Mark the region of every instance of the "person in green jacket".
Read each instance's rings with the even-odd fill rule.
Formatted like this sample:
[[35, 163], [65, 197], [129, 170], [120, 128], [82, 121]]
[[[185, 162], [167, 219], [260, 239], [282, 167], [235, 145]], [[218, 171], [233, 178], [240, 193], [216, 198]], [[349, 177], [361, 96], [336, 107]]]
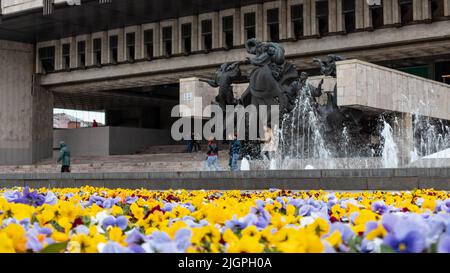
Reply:
[[70, 151], [64, 141], [61, 141], [60, 144], [60, 155], [57, 162], [62, 162], [62, 165], [61, 172], [70, 172]]

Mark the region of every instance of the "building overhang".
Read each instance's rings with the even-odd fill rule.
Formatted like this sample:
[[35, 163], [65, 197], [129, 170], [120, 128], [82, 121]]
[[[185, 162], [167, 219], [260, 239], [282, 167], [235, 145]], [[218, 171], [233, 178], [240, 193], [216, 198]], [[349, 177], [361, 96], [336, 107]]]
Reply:
[[100, 4], [98, 0], [82, 0], [80, 6], [70, 6], [66, 4], [55, 4], [53, 12], [49, 15], [43, 15], [43, 7], [28, 9], [8, 14], [0, 15], [0, 39], [17, 41], [29, 43], [33, 43], [57, 39], [111, 29], [160, 21], [166, 19], [175, 18], [242, 6], [265, 1], [259, 0], [217, 0], [213, 1], [205, 0], [114, 0], [110, 3]]

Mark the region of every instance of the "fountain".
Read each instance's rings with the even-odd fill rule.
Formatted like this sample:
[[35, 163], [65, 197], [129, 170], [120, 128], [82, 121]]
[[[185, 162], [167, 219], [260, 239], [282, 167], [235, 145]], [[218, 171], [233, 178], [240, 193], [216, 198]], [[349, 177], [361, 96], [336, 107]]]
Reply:
[[[245, 140], [241, 170], [258, 169], [317, 169], [382, 168], [413, 167], [431, 155], [444, 156], [441, 152], [450, 147], [450, 117], [432, 110], [435, 104], [442, 103], [439, 96], [450, 90], [449, 86], [441, 86], [444, 92], [430, 91], [415, 104], [416, 97], [412, 96], [408, 86], [398, 87], [399, 83], [392, 80], [399, 92], [391, 94], [393, 103], [384, 105], [372, 97], [370, 102], [348, 102], [343, 99], [362, 99], [361, 92], [366, 92], [369, 97], [381, 90], [392, 90], [384, 85], [382, 78], [376, 86], [366, 73], [346, 75], [346, 69], [359, 69], [358, 65], [370, 68], [373, 73], [401, 73], [367, 63], [350, 60], [331, 54], [323, 60], [317, 59], [312, 60], [320, 67], [322, 76], [310, 78], [306, 72], [299, 73], [291, 64], [285, 60], [283, 47], [276, 43], [265, 43], [251, 38], [246, 44], [247, 52], [255, 56], [244, 61], [224, 64], [217, 72], [215, 81], [201, 79], [214, 87], [220, 86], [217, 102], [224, 110], [224, 102], [239, 104], [245, 107], [250, 105], [259, 106], [264, 105], [270, 107], [276, 105], [280, 107], [280, 127], [272, 130], [272, 138], [276, 140], [276, 150], [268, 156], [261, 153], [261, 141]], [[249, 82], [248, 86], [241, 96], [236, 99], [230, 96], [234, 79], [242, 75], [240, 68], [242, 64], [255, 66], [248, 77]], [[357, 93], [352, 96], [342, 96], [344, 88]], [[360, 90], [358, 86], [369, 86], [369, 90]], [[378, 103], [378, 108], [368, 105], [374, 101]], [[420, 79], [410, 78], [420, 84]], [[354, 81], [349, 80], [354, 76]]]

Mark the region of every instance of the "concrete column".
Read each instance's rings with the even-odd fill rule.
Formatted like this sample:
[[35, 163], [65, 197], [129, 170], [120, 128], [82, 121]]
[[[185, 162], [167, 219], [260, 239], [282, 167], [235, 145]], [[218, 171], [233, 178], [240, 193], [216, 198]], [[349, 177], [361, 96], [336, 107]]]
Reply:
[[310, 35], [314, 36], [317, 35], [318, 35], [318, 21], [316, 15], [316, 1], [314, 0], [310, 0], [310, 12], [311, 16], [310, 25], [310, 30], [311, 28]]
[[77, 46], [76, 37], [74, 36], [72, 37], [70, 37], [70, 68], [72, 69], [77, 67]]
[[410, 163], [411, 156], [411, 152], [414, 151], [414, 147], [413, 128], [412, 114], [408, 113], [403, 113], [401, 114], [397, 114], [396, 118], [396, 122], [394, 122], [393, 127], [394, 140], [397, 145], [399, 153], [399, 167], [404, 166]]
[[161, 34], [160, 29], [160, 24], [158, 23], [154, 23], [153, 33], [154, 37], [153, 41], [154, 45], [154, 56], [157, 57], [161, 56], [162, 54], [161, 48], [160, 45], [161, 42], [160, 39]]
[[61, 70], [62, 68], [62, 47], [61, 42], [60, 40], [56, 40], [55, 43], [55, 70]]
[[398, 0], [391, 0], [392, 7], [391, 5], [392, 11], [392, 23], [395, 24], [400, 24], [401, 22], [400, 11], [399, 4]]
[[[422, 12], [423, 14], [423, 0], [413, 0], [413, 20], [415, 21], [419, 21], [423, 19]], [[427, 0], [425, 1], [430, 1], [428, 0]]]
[[103, 31], [101, 35], [102, 45], [101, 47], [102, 49], [101, 64], [106, 64], [108, 63], [109, 53], [109, 49], [108, 45], [109, 43], [108, 39], [109, 39], [107, 31]]
[[383, 17], [384, 23], [385, 25], [389, 25], [393, 24], [392, 13], [392, 0], [383, 0]]
[[135, 49], [135, 59], [138, 60], [143, 59], [144, 57], [142, 50], [143, 44], [143, 39], [142, 28], [139, 24], [137, 27], [136, 25], [136, 31]]
[[364, 1], [366, 0], [355, 0], [355, 25], [356, 29], [363, 29], [364, 27]]
[[363, 12], [364, 24], [364, 28], [367, 29], [372, 27], [372, 23], [370, 9], [369, 4], [368, 6], [367, 1], [364, 1], [363, 6]]
[[446, 16], [450, 16], [450, 0], [444, 0], [444, 15]]
[[86, 61], [86, 66], [92, 66], [93, 64], [93, 47], [91, 35], [89, 34], [90, 35], [86, 35], [85, 43]]
[[284, 40], [287, 39], [287, 23], [288, 25], [287, 17], [287, 13], [289, 13], [291, 12], [287, 10], [287, 0], [281, 0], [279, 6], [279, 22], [280, 36], [280, 40]]
[[263, 6], [262, 4], [258, 4], [257, 6], [256, 4], [256, 39], [263, 40], [264, 38], [264, 23]]
[[328, 15], [329, 25], [328, 23], [329, 28], [329, 32], [332, 33], [337, 31], [337, 0], [329, 0], [328, 3]]
[[124, 62], [126, 60], [125, 56], [124, 52], [125, 54], [125, 38], [124, 29], [122, 28], [120, 29], [119, 29], [117, 34], [118, 36], [118, 55], [117, 60], [120, 64], [120, 62]]
[[419, 6], [419, 10], [421, 8], [422, 12], [422, 20], [431, 20], [432, 15], [431, 12], [431, 4], [429, 0], [422, 0], [422, 4], [421, 7]]
[[236, 8], [235, 11], [234, 15], [233, 28], [233, 33], [234, 37], [233, 38], [233, 42], [234, 46], [242, 45], [241, 44], [241, 31], [240, 31], [243, 18], [241, 18], [241, 13], [240, 8]]
[[34, 62], [35, 54], [33, 45], [0, 40], [0, 58], [2, 62], [0, 70], [0, 165], [13, 165], [32, 164], [41, 159], [52, 157], [53, 133], [52, 127], [53, 117], [53, 97], [51, 93], [40, 87], [39, 80], [34, 73]]
[[312, 14], [311, 0], [305, 0], [303, 9], [304, 11], [304, 34], [306, 36], [311, 36], [312, 34], [312, 29], [311, 27], [312, 23], [311, 23], [313, 19], [311, 18], [315, 18], [315, 14]]
[[343, 15], [342, 6], [342, 0], [336, 0], [336, 31], [338, 32], [342, 32], [344, 29]]

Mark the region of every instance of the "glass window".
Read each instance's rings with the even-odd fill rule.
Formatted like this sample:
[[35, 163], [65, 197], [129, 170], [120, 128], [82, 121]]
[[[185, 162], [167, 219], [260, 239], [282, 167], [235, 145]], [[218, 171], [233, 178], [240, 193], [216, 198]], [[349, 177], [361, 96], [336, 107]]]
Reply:
[[328, 34], [329, 30], [328, 29], [328, 1], [321, 0], [317, 0], [319, 1], [316, 1], [316, 15], [318, 26], [319, 35], [324, 35]]
[[203, 49], [207, 50], [208, 51], [212, 49], [212, 21], [210, 20], [205, 20], [201, 22], [202, 31], [202, 35]]
[[401, 24], [407, 24], [412, 22], [413, 20], [413, 1], [411, 0], [399, 0]]
[[136, 37], [135, 33], [127, 33], [126, 36], [126, 42], [127, 46], [126, 48], [127, 56], [127, 60], [130, 61], [134, 61], [135, 57], [135, 45]]
[[62, 45], [62, 68], [65, 69], [69, 69], [70, 67], [70, 43], [67, 43]]
[[192, 27], [191, 23], [185, 23], [187, 24], [182, 24], [181, 29], [182, 47], [184, 53], [189, 53], [191, 52], [192, 38]]
[[84, 41], [79, 41], [77, 44], [78, 63], [78, 67], [85, 67], [86, 63], [86, 42]]
[[144, 51], [145, 57], [146, 59], [150, 59], [153, 58], [154, 54], [154, 46], [153, 33], [153, 29], [149, 29], [144, 31]]
[[343, 8], [343, 17], [345, 30], [347, 33], [354, 32], [356, 28], [355, 23], [355, 0], [345, 0], [342, 2]]
[[372, 19], [372, 27], [375, 29], [379, 28], [384, 25], [383, 3], [383, 0], [381, 0], [379, 6], [370, 6], [370, 11]]
[[304, 36], [303, 27], [303, 5], [294, 5], [292, 6], [291, 7], [291, 14], [292, 36], [296, 39], [298, 39]]
[[55, 48], [56, 47], [53, 46], [49, 47], [39, 48], [39, 58], [42, 70], [45, 72], [51, 72], [55, 71]]
[[227, 48], [232, 48], [233, 46], [233, 37], [234, 39], [233, 30], [233, 16], [227, 16], [222, 18], [223, 33], [224, 41], [224, 47]]
[[245, 39], [247, 40], [252, 38], [256, 38], [256, 17], [255, 13], [245, 13], [244, 16], [244, 21]]
[[169, 56], [172, 54], [172, 27], [164, 27], [162, 30], [162, 35], [164, 55], [168, 57]]
[[268, 33], [268, 37], [269, 41], [276, 42], [280, 41], [279, 40], [279, 11], [278, 7], [273, 9], [268, 9], [267, 12], [267, 17]]
[[118, 61], [118, 36], [116, 35], [109, 37], [109, 41], [110, 57], [110, 61], [111, 63], [116, 64]]
[[93, 39], [93, 47], [94, 61], [94, 65], [98, 66], [101, 65], [102, 57], [102, 42], [101, 38], [97, 38]]

